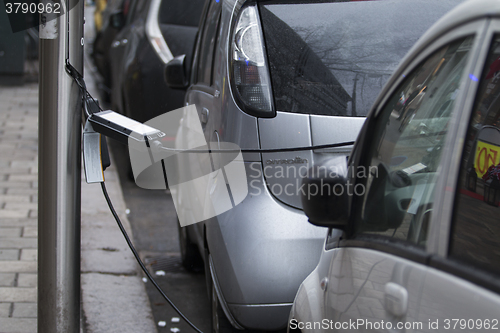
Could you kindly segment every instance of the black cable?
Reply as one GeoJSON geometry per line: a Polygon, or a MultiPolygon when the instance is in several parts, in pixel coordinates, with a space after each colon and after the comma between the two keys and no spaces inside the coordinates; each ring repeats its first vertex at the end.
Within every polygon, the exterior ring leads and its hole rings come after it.
{"type": "Polygon", "coordinates": [[[135,257],[140,266],[146,275],[160,293],[171,306],[185,321],[189,325],[196,331],[200,333],[204,333],[199,329],[190,321],[187,318],[173,303],[163,291],[151,275],[140,258],[138,254],[120,220],[113,206],[106,189],[104,182],[101,182],[101,185],[103,193],[110,209],[126,241],[135,257]]]}

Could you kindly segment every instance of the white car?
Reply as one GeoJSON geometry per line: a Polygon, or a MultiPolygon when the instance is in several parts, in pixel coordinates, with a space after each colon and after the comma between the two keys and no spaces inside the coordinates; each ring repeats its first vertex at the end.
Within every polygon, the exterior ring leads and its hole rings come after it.
{"type": "Polygon", "coordinates": [[[328,227],[329,231],[318,267],[302,282],[292,307],[288,325],[289,331],[316,332],[487,332],[500,330],[500,185],[500,0],[473,0],[459,6],[435,24],[408,53],[375,102],[360,133],[348,162],[344,159],[330,160],[303,181],[310,194],[302,197],[304,210],[313,224],[328,227]]]}

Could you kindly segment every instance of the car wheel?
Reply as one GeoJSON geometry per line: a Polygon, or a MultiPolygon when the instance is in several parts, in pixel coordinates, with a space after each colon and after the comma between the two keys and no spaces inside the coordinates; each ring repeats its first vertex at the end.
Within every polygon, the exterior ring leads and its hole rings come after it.
{"type": "Polygon", "coordinates": [[[243,332],[234,328],[229,321],[226,316],[220,304],[214,284],[212,279],[211,290],[211,299],[212,321],[212,332],[215,333],[243,332]]]}
{"type": "Polygon", "coordinates": [[[197,245],[190,240],[188,232],[186,227],[181,227],[177,219],[178,224],[178,228],[180,249],[182,263],[185,268],[190,271],[195,272],[200,272],[204,270],[203,260],[198,250],[197,245]]]}

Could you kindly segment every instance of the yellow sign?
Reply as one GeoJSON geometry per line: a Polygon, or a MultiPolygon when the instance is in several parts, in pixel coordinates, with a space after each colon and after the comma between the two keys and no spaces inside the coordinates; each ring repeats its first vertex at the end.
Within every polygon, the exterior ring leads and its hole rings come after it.
{"type": "Polygon", "coordinates": [[[498,146],[483,142],[478,140],[477,143],[477,147],[475,156],[474,165],[477,175],[479,178],[483,176],[491,165],[496,165],[500,163],[500,146],[498,146]]]}

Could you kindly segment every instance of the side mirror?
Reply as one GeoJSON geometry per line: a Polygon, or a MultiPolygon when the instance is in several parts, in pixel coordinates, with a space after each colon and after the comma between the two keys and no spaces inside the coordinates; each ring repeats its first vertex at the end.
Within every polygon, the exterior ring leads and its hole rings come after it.
{"type": "Polygon", "coordinates": [[[165,65],[165,70],[164,74],[166,83],[169,88],[178,89],[186,89],[189,83],[187,78],[187,74],[185,66],[185,61],[186,55],[181,55],[174,58],[165,65]]]}
{"type": "Polygon", "coordinates": [[[118,11],[113,13],[110,15],[110,20],[109,22],[110,26],[111,26],[116,29],[121,30],[125,24],[125,17],[123,12],[122,11],[118,11]]]}
{"type": "Polygon", "coordinates": [[[302,181],[304,191],[302,191],[301,198],[303,208],[305,213],[308,217],[310,223],[319,226],[341,229],[345,228],[348,218],[348,199],[349,187],[346,156],[332,158],[309,169],[307,174],[302,181]]]}

